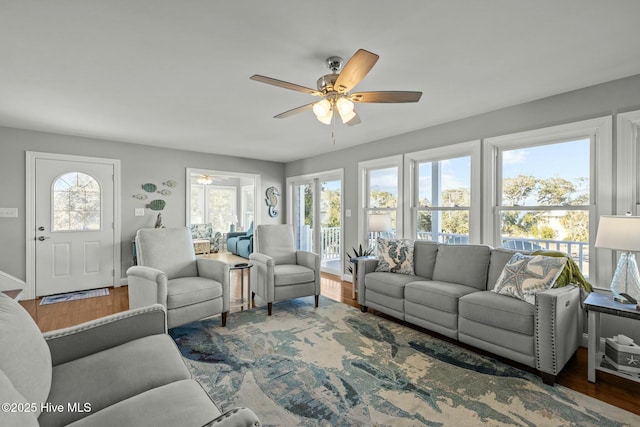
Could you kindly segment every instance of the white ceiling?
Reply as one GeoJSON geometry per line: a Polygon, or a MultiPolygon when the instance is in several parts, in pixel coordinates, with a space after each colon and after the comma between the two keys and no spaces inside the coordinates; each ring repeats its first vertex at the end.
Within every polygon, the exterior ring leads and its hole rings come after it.
{"type": "Polygon", "coordinates": [[[325,0],[317,2],[294,0],[249,1],[173,0],[0,0],[0,125],[144,144],[286,162],[348,147],[568,91],[640,73],[640,1],[636,0],[359,0],[325,0]],[[341,124],[335,126],[335,146],[331,137],[332,127],[319,123],[310,111],[283,120],[272,116],[318,98],[248,80],[252,74],[260,74],[311,87],[327,72],[324,59],[335,54],[347,59],[360,47],[379,54],[380,60],[356,90],[423,90],[422,100],[416,104],[357,104],[362,123],[351,128],[341,124]]]}

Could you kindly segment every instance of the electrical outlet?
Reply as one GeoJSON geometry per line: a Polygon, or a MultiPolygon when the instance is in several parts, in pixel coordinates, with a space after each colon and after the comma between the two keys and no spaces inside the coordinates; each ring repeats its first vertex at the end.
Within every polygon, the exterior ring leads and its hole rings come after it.
{"type": "Polygon", "coordinates": [[[145,214],[145,209],[143,208],[135,208],[135,216],[144,216],[145,214]]]}
{"type": "Polygon", "coordinates": [[[0,217],[11,218],[17,218],[18,216],[18,208],[0,208],[0,217]]]}

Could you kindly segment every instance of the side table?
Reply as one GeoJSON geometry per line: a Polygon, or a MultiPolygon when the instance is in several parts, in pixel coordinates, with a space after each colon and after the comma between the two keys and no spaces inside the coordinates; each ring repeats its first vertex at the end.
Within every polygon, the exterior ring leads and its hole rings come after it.
{"type": "MultiPolygon", "coordinates": [[[[240,271],[240,284],[241,304],[241,310],[244,305],[244,285],[245,269],[248,273],[253,264],[249,263],[241,263],[237,264],[229,264],[230,271],[240,271]]],[[[250,274],[247,274],[248,278],[247,279],[247,296],[249,296],[250,288],[250,274]]],[[[248,308],[250,307],[248,301],[248,308]]]]}
{"type": "Polygon", "coordinates": [[[640,382],[640,375],[616,370],[608,365],[603,366],[602,362],[603,358],[603,353],[599,351],[600,339],[600,316],[602,312],[610,315],[640,320],[640,310],[637,310],[635,304],[627,304],[616,302],[611,295],[593,292],[584,300],[584,304],[588,312],[588,382],[596,383],[596,370],[605,372],[638,382],[640,382]]]}

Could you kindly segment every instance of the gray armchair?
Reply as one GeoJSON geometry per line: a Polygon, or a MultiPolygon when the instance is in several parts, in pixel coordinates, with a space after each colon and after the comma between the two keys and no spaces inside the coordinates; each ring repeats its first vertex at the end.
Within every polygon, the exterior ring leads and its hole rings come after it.
{"type": "Polygon", "coordinates": [[[230,307],[229,290],[229,266],[221,261],[205,258],[196,258],[189,228],[142,229],[137,232],[136,239],[138,266],[131,267],[127,272],[128,282],[129,304],[130,308],[136,308],[158,303],[166,307],[168,328],[173,328],[210,316],[221,314],[222,327],[226,325],[226,317],[230,307]]]}
{"type": "Polygon", "coordinates": [[[252,298],[257,295],[266,301],[268,306],[268,315],[272,315],[272,306],[274,302],[315,295],[315,307],[318,307],[320,291],[320,258],[318,254],[305,251],[296,250],[294,242],[294,235],[292,225],[257,225],[254,236],[255,252],[250,255],[250,259],[254,266],[251,270],[251,279],[250,284],[252,298]]]}
{"type": "Polygon", "coordinates": [[[111,315],[78,325],[42,334],[31,317],[19,303],[0,293],[0,403],[13,402],[23,405],[24,410],[13,413],[0,411],[0,426],[65,426],[71,424],[79,426],[194,426],[214,425],[218,427],[259,426],[261,422],[249,408],[234,408],[223,414],[201,386],[192,376],[172,338],[166,334],[165,309],[158,304],[111,315]],[[42,408],[64,408],[55,410],[42,408]]]}

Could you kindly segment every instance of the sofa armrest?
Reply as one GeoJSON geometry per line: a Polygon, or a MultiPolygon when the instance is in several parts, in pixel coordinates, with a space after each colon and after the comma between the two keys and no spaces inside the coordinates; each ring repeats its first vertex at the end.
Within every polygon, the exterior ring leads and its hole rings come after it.
{"type": "Polygon", "coordinates": [[[357,263],[357,274],[358,296],[358,302],[361,306],[365,305],[365,275],[369,273],[374,272],[378,264],[378,259],[359,259],[357,263]]]}
{"type": "Polygon", "coordinates": [[[132,266],[127,271],[127,275],[129,302],[129,308],[139,308],[158,303],[166,306],[167,302],[167,285],[168,279],[166,274],[160,270],[144,266],[132,266]]]}
{"type": "Polygon", "coordinates": [[[197,258],[196,263],[197,261],[198,276],[218,281],[222,284],[223,294],[223,308],[222,312],[228,312],[230,308],[230,267],[227,263],[217,260],[206,258],[197,258]]]}
{"type": "Polygon", "coordinates": [[[226,236],[227,240],[230,238],[235,237],[245,236],[247,233],[246,231],[242,231],[240,232],[228,232],[226,236]]]}
{"type": "Polygon", "coordinates": [[[166,333],[166,313],[164,308],[160,303],[145,307],[126,311],[107,316],[71,327],[47,332],[43,334],[51,352],[52,362],[54,366],[92,354],[147,336],[166,333]]]}
{"type": "Polygon", "coordinates": [[[582,330],[580,289],[576,286],[567,286],[559,288],[555,288],[536,294],[535,322],[536,368],[543,374],[554,376],[558,374],[580,345],[582,330]]]}
{"type": "Polygon", "coordinates": [[[224,413],[215,419],[203,426],[204,427],[259,427],[262,425],[256,415],[252,410],[245,407],[238,407],[224,413]]]}

